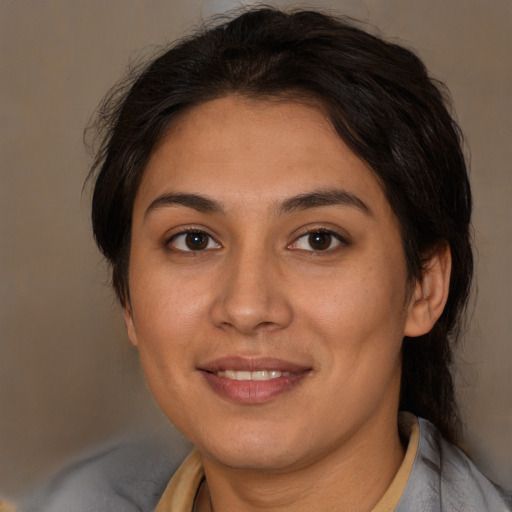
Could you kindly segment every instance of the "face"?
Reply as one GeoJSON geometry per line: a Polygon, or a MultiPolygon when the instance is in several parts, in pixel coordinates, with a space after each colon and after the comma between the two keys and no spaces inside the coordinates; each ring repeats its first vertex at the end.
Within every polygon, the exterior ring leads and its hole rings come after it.
{"type": "Polygon", "coordinates": [[[277,469],[299,467],[345,447],[358,435],[370,435],[385,424],[396,423],[400,377],[400,348],[409,320],[410,296],[399,225],[374,174],[342,142],[319,109],[293,103],[252,101],[239,97],[227,97],[205,103],[184,114],[158,146],[149,161],[134,203],[129,275],[131,306],[125,313],[129,336],[138,349],[149,387],[164,412],[205,457],[230,467],[277,469]]]}

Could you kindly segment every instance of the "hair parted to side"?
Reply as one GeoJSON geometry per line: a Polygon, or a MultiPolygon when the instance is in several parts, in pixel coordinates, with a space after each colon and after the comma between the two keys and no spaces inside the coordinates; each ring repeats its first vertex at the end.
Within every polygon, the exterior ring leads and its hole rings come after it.
{"type": "Polygon", "coordinates": [[[341,138],[375,173],[400,223],[404,249],[410,280],[420,279],[426,259],[440,245],[449,244],[452,256],[452,270],[448,302],[442,315],[430,333],[417,338],[404,338],[400,408],[433,421],[449,441],[456,442],[459,430],[451,370],[454,344],[458,338],[471,284],[473,265],[470,230],[471,196],[459,129],[446,108],[441,84],[430,79],[423,64],[411,51],[368,34],[345,20],[313,11],[284,12],[273,8],[261,7],[247,10],[237,17],[182,40],[147,65],[120,94],[118,90],[107,97],[99,112],[98,124],[105,132],[90,176],[95,180],[92,207],[92,217],[95,240],[112,267],[113,285],[122,304],[129,307],[128,273],[132,211],[136,193],[150,155],[176,116],[201,103],[233,93],[258,99],[312,100],[321,106],[341,138]]]}

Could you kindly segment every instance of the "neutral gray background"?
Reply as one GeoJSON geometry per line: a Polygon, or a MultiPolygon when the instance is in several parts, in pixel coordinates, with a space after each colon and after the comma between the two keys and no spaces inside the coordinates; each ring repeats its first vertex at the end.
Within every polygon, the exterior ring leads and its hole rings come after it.
{"type": "MultiPolygon", "coordinates": [[[[0,494],[18,494],[87,446],[127,430],[151,428],[164,422],[144,386],[134,351],[127,342],[117,305],[107,284],[106,269],[91,239],[88,216],[88,194],[81,191],[90,161],[83,148],[82,130],[107,89],[123,74],[130,59],[154,50],[154,44],[162,44],[186,33],[202,17],[241,4],[233,1],[139,0],[0,0],[1,80],[0,86],[1,178],[0,201],[0,319],[2,332],[0,366],[0,494]]],[[[326,6],[378,26],[382,35],[417,50],[435,76],[448,83],[457,113],[471,150],[472,181],[474,188],[479,291],[471,329],[467,333],[457,372],[463,413],[467,422],[466,445],[484,470],[500,482],[512,488],[512,385],[511,304],[512,288],[512,176],[512,0],[342,0],[327,2],[309,2],[309,6],[326,6]]]]}

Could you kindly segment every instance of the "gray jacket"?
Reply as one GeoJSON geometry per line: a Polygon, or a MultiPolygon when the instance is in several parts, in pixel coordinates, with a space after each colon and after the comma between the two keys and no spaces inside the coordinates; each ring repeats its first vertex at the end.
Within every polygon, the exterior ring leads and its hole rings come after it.
{"type": "MultiPolygon", "coordinates": [[[[47,485],[32,493],[20,507],[20,512],[150,512],[154,509],[167,484],[189,449],[185,446],[174,446],[158,441],[143,442],[139,440],[117,445],[101,451],[63,471],[47,485]]],[[[459,449],[446,442],[431,423],[419,418],[419,445],[413,467],[404,492],[395,512],[512,512],[512,495],[494,486],[459,449]]]]}
{"type": "Polygon", "coordinates": [[[463,452],[443,439],[433,424],[419,417],[419,444],[412,470],[401,498],[394,512],[507,512],[512,511],[512,493],[507,493],[490,482],[463,452]]]}

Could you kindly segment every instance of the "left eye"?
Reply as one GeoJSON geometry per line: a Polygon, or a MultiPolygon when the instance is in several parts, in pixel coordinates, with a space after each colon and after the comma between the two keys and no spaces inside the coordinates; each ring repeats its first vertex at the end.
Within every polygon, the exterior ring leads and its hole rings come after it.
{"type": "Polygon", "coordinates": [[[294,241],[288,248],[310,251],[325,251],[339,246],[342,242],[341,238],[336,234],[332,232],[316,231],[318,232],[311,232],[301,236],[294,241]]]}
{"type": "Polygon", "coordinates": [[[188,232],[178,233],[172,237],[169,243],[175,249],[182,251],[200,251],[210,249],[215,249],[220,248],[220,245],[208,234],[202,231],[190,231],[188,232]]]}

